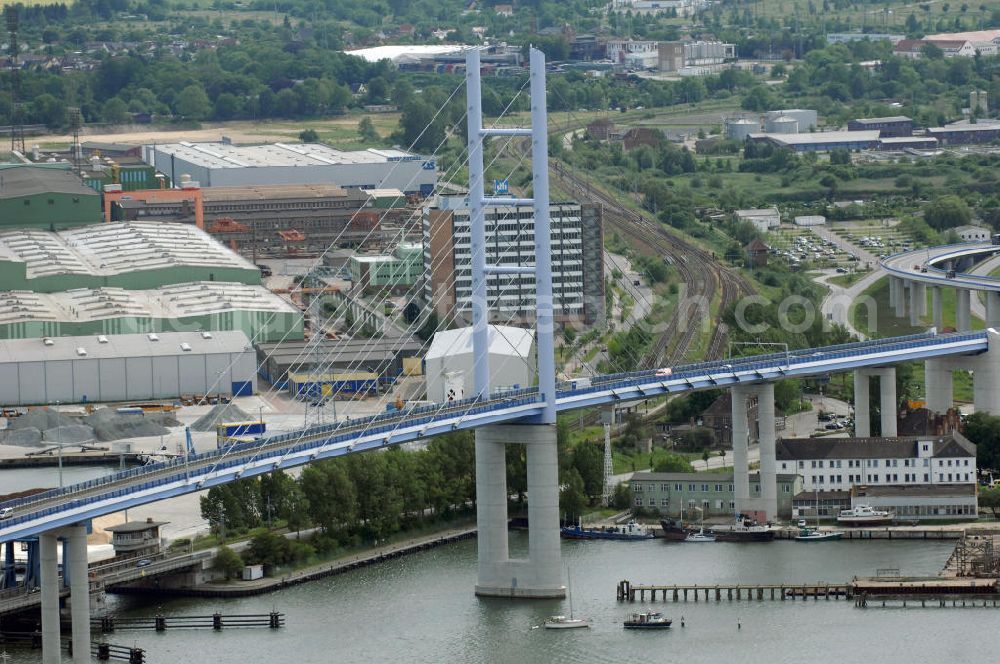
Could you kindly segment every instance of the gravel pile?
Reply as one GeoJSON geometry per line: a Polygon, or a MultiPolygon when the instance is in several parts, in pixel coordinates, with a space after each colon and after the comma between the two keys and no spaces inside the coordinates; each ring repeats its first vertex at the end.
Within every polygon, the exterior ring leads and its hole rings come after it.
{"type": "Polygon", "coordinates": [[[166,427],[179,426],[180,422],[169,413],[120,413],[114,408],[102,408],[82,418],[68,415],[48,408],[36,408],[19,417],[8,419],[8,429],[0,431],[0,444],[31,446],[55,442],[71,444],[93,441],[105,442],[129,438],[168,435],[171,431],[166,427]]]}
{"type": "Polygon", "coordinates": [[[94,442],[95,438],[95,433],[92,427],[77,423],[74,423],[47,429],[42,432],[44,441],[55,443],[68,444],[94,442]]]}
{"type": "Polygon", "coordinates": [[[33,428],[42,431],[62,426],[81,424],[78,419],[46,407],[41,408],[35,408],[18,417],[8,419],[8,429],[14,430],[28,428],[33,428]]]}
{"type": "Polygon", "coordinates": [[[6,445],[27,446],[40,446],[42,439],[42,433],[39,429],[32,427],[24,427],[17,429],[7,429],[0,432],[0,444],[6,445]]]}
{"type": "Polygon", "coordinates": [[[149,413],[145,414],[131,413],[118,413],[114,408],[102,408],[87,416],[82,421],[93,430],[96,438],[100,441],[109,441],[135,437],[166,435],[170,433],[166,426],[177,426],[181,424],[168,413],[149,413]]]}
{"type": "Polygon", "coordinates": [[[214,431],[217,424],[228,422],[237,422],[250,421],[255,419],[241,409],[233,403],[227,404],[218,404],[212,407],[207,413],[197,420],[190,426],[191,430],[201,432],[214,431]]]}

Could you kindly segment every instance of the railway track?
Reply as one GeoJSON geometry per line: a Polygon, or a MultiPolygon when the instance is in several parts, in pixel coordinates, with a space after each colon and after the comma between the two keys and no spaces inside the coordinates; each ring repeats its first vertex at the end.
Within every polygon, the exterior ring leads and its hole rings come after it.
{"type": "MultiPolygon", "coordinates": [[[[656,337],[648,352],[641,359],[639,369],[673,365],[687,357],[701,325],[710,315],[710,306],[717,289],[721,286],[721,310],[725,309],[745,294],[753,293],[753,289],[744,277],[718,264],[710,253],[667,232],[656,219],[625,207],[608,195],[568,169],[561,162],[551,161],[552,176],[564,187],[575,191],[579,199],[603,206],[605,221],[619,232],[632,238],[640,249],[645,247],[649,254],[664,258],[677,269],[687,291],[673,315],[661,330],[654,330],[656,337]]],[[[706,353],[706,360],[721,357],[726,345],[727,333],[722,322],[716,320],[706,353]]]]}

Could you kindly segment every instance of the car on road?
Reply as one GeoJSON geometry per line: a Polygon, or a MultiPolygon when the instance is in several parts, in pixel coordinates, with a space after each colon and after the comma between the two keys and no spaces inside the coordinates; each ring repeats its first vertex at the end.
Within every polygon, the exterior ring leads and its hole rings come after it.
{"type": "Polygon", "coordinates": [[[847,274],[848,272],[847,268],[841,267],[837,267],[835,271],[839,274],[847,274]]]}
{"type": "Polygon", "coordinates": [[[136,567],[139,568],[150,566],[152,564],[152,560],[147,558],[139,560],[136,564],[136,567]]]}
{"type": "Polygon", "coordinates": [[[799,519],[797,523],[797,524],[799,528],[803,528],[807,527],[807,523],[806,519],[799,519]]]}
{"type": "Polygon", "coordinates": [[[0,520],[8,519],[12,517],[14,513],[14,509],[11,507],[0,508],[0,520]]]}

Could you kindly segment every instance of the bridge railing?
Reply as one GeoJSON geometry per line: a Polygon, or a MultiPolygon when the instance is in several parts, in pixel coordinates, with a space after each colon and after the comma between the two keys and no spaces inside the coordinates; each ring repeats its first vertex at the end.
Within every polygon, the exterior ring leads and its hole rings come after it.
{"type": "Polygon", "coordinates": [[[821,349],[805,349],[786,353],[776,353],[730,358],[726,361],[677,366],[669,377],[665,377],[660,381],[650,381],[656,371],[634,372],[614,375],[618,380],[561,392],[560,397],[578,396],[618,388],[628,388],[652,382],[671,382],[684,381],[691,378],[704,378],[710,374],[709,369],[724,369],[725,373],[732,375],[742,372],[751,372],[783,366],[789,367],[822,360],[826,361],[853,357],[864,351],[885,353],[917,347],[929,347],[957,342],[984,339],[986,331],[976,331],[934,335],[921,334],[836,345],[821,349]]]}
{"type": "MultiPolygon", "coordinates": [[[[413,418],[413,411],[394,413],[353,421],[351,426],[338,435],[330,436],[323,434],[334,433],[339,427],[328,425],[262,439],[258,442],[240,444],[124,471],[67,487],[0,504],[0,506],[25,507],[48,500],[101,488],[110,489],[118,484],[122,487],[10,518],[2,522],[4,526],[15,525],[100,501],[124,496],[235,467],[247,462],[245,455],[252,453],[254,461],[262,461],[313,449],[398,431],[401,424],[407,428],[417,427],[454,417],[456,413],[471,415],[536,403],[541,399],[537,391],[527,388],[506,393],[501,397],[489,400],[475,398],[459,401],[444,407],[438,404],[413,410],[424,416],[413,418]],[[151,476],[165,473],[165,475],[137,485],[130,481],[143,476],[151,476]],[[289,448],[284,442],[303,441],[289,448]],[[168,473],[181,467],[184,472],[168,473]]],[[[376,446],[364,442],[363,447],[376,446]]]]}
{"type": "MultiPolygon", "coordinates": [[[[1000,245],[986,244],[972,244],[963,242],[934,247],[933,250],[950,249],[956,250],[936,255],[925,261],[928,268],[936,273],[945,273],[942,269],[934,265],[934,263],[948,260],[955,257],[962,257],[973,254],[990,253],[1000,252],[1000,245]]],[[[908,261],[910,256],[919,259],[927,256],[927,249],[916,249],[890,255],[880,261],[881,266],[888,272],[904,275],[911,274],[910,270],[904,267],[893,267],[890,262],[904,259],[908,261]]],[[[988,283],[1000,283],[1000,278],[987,275],[979,275],[967,273],[959,273],[955,276],[979,280],[988,283]]],[[[950,278],[949,283],[954,282],[950,278]]]]}

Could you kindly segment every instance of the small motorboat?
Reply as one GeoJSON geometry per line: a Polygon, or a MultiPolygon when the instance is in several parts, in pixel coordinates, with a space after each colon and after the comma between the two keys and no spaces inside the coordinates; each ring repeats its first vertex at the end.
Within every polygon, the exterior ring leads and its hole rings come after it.
{"type": "Polygon", "coordinates": [[[837,523],[848,526],[865,526],[888,525],[892,523],[895,518],[895,514],[888,511],[875,509],[868,505],[856,505],[852,509],[840,511],[837,518],[837,523]]]}
{"type": "Polygon", "coordinates": [[[591,627],[591,622],[587,619],[577,619],[575,618],[558,615],[547,618],[542,626],[547,629],[564,629],[587,628],[591,627]]]}
{"type": "Polygon", "coordinates": [[[840,540],[843,536],[843,532],[822,532],[816,529],[808,528],[802,528],[797,536],[793,537],[795,541],[805,542],[832,541],[840,540]]]}
{"type": "Polygon", "coordinates": [[[706,542],[715,542],[716,538],[715,534],[711,532],[706,532],[703,528],[696,532],[690,532],[685,538],[684,542],[693,542],[697,543],[706,542]]]}
{"type": "Polygon", "coordinates": [[[673,621],[656,612],[632,613],[623,623],[625,629],[662,629],[669,628],[673,621]]]}

